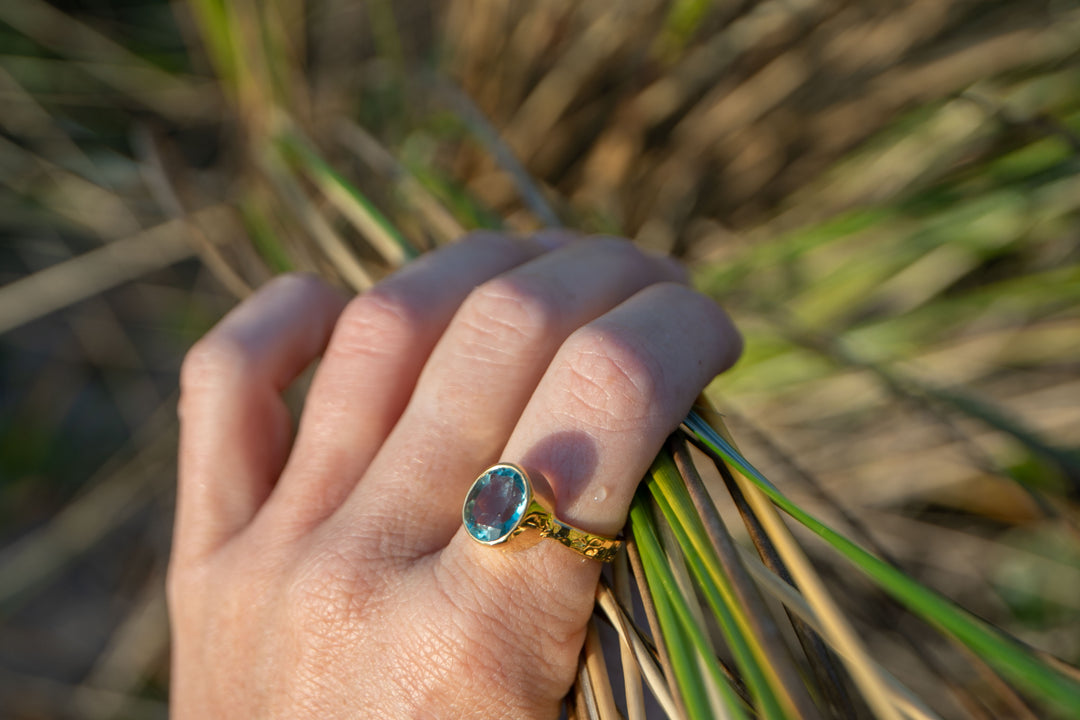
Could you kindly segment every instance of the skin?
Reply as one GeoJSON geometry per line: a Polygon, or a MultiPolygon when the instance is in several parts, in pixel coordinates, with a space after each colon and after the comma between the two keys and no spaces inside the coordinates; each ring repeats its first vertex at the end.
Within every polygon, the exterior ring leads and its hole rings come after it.
{"type": "Polygon", "coordinates": [[[182,368],[178,511],[168,588],[174,642],[171,704],[174,718],[498,717],[553,718],[572,684],[601,566],[550,540],[507,550],[475,544],[461,528],[461,504],[474,478],[495,461],[517,462],[546,482],[558,517],[590,532],[614,536],[623,525],[636,484],[706,383],[736,360],[742,342],[723,310],[687,286],[684,272],[671,261],[644,253],[623,240],[547,232],[525,239],[481,232],[418,260],[366,293],[348,300],[313,277],[291,275],[276,279],[234,310],[190,350],[182,368]],[[295,435],[280,393],[318,357],[322,357],[295,435]]]}

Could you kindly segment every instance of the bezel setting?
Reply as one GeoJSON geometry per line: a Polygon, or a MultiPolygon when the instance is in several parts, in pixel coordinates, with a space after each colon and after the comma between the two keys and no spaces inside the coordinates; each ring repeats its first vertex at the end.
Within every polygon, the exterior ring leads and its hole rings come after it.
{"type": "Polygon", "coordinates": [[[476,541],[485,545],[497,545],[505,542],[523,530],[522,524],[529,515],[533,504],[533,491],[527,475],[523,469],[511,463],[500,463],[489,468],[475,480],[466,497],[462,512],[463,522],[467,532],[476,541]],[[490,505],[501,500],[505,503],[502,507],[490,505]]]}

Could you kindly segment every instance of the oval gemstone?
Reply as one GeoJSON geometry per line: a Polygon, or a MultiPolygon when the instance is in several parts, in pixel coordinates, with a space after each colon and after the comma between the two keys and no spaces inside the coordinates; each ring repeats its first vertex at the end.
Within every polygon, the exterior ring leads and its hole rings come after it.
{"type": "Polygon", "coordinates": [[[467,496],[463,510],[463,518],[466,529],[472,537],[483,543],[492,544],[504,541],[520,522],[528,506],[529,494],[527,483],[522,473],[512,467],[499,465],[489,469],[475,481],[467,496]]]}

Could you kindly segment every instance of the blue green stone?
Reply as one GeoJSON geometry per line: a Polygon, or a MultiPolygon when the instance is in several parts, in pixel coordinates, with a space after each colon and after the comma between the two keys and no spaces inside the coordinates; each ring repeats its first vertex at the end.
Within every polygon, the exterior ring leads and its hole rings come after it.
{"type": "Polygon", "coordinates": [[[481,542],[490,544],[504,541],[522,520],[528,505],[529,493],[526,478],[512,467],[496,466],[483,474],[475,481],[467,496],[463,511],[464,525],[471,536],[481,542]]]}

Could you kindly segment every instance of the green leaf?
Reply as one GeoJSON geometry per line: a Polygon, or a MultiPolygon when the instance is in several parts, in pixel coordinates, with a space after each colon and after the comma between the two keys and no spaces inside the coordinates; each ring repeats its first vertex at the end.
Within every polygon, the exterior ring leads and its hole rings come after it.
{"type": "Polygon", "coordinates": [[[714,718],[707,682],[724,703],[729,717],[739,719],[745,718],[739,698],[724,677],[704,635],[704,629],[697,625],[672,573],[666,563],[664,553],[653,524],[653,519],[640,491],[631,505],[630,522],[642,560],[650,593],[653,598],[663,637],[655,639],[667,646],[676,683],[690,718],[714,718]],[[701,674],[696,658],[701,660],[708,674],[708,679],[701,674]]]}
{"type": "Polygon", "coordinates": [[[1072,717],[1080,716],[1080,683],[1043,662],[1030,650],[998,629],[981,620],[862,548],[799,507],[784,495],[696,413],[691,412],[684,424],[697,440],[752,481],[779,507],[821,538],[850,561],[880,587],[918,616],[959,640],[1006,677],[1031,694],[1055,706],[1072,717]]]}

